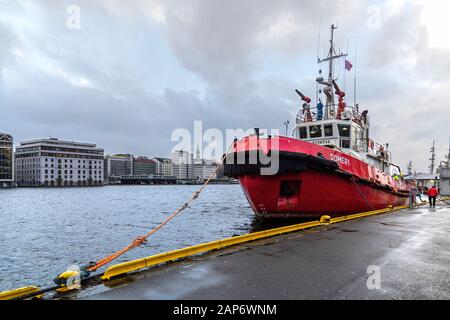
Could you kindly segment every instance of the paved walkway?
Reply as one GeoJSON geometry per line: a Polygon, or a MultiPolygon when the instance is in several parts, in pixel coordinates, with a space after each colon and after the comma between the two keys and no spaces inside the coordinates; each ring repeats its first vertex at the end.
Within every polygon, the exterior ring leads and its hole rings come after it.
{"type": "Polygon", "coordinates": [[[435,209],[423,208],[376,216],[282,236],[276,238],[239,246],[235,248],[194,258],[157,270],[140,273],[120,281],[115,288],[100,286],[82,292],[79,298],[90,299],[280,299],[450,299],[450,205],[441,205],[435,209]],[[368,281],[371,288],[380,284],[380,288],[368,289],[368,281]],[[378,271],[380,283],[376,282],[378,271]]]}

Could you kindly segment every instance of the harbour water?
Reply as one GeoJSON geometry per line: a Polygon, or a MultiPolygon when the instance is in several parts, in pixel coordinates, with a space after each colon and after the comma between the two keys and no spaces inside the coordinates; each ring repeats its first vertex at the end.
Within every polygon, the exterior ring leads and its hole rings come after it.
{"type": "MultiPolygon", "coordinates": [[[[51,285],[54,277],[74,264],[82,265],[90,261],[95,261],[106,256],[130,243],[134,238],[147,232],[161,222],[180,205],[186,201],[199,186],[110,186],[94,188],[12,189],[0,191],[0,291],[28,285],[51,285]]],[[[146,245],[135,249],[119,258],[116,262],[121,262],[200,243],[255,231],[260,227],[239,185],[212,185],[207,187],[198,200],[172,222],[152,236],[146,245]]]]}

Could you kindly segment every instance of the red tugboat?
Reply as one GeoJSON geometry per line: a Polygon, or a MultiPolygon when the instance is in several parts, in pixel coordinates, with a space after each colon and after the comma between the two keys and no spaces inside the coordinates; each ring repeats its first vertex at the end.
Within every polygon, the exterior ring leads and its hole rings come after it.
{"type": "Polygon", "coordinates": [[[261,218],[315,218],[326,214],[332,217],[399,206],[407,204],[409,191],[412,185],[402,180],[400,168],[392,163],[388,145],[378,145],[369,137],[370,121],[367,110],[360,113],[357,103],[352,107],[345,104],[345,92],[340,89],[333,75],[333,61],[347,56],[346,54],[336,54],[333,42],[333,33],[336,28],[333,24],[331,28],[331,44],[328,57],[318,63],[329,62],[328,80],[318,76],[317,107],[311,108],[311,99],[296,90],[303,102],[302,108],[297,116],[294,138],[284,137],[263,137],[257,128],[255,134],[235,142],[230,153],[225,157],[224,168],[225,175],[238,179],[256,215],[261,218]],[[322,104],[322,97],[327,101],[322,104]]]}

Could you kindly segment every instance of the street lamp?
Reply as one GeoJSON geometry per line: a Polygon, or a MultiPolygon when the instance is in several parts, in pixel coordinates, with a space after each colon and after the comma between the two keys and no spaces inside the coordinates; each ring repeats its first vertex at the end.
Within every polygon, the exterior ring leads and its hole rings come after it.
{"type": "Polygon", "coordinates": [[[288,135],[288,131],[289,125],[290,123],[288,119],[285,123],[284,121],[284,124],[286,128],[286,138],[288,135]]]}

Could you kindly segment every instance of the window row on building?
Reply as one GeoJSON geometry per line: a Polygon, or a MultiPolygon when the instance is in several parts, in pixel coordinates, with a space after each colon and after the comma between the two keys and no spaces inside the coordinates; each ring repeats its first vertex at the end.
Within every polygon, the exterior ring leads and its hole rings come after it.
{"type": "Polygon", "coordinates": [[[13,139],[11,135],[4,133],[0,133],[0,188],[5,187],[13,187],[15,179],[14,164],[13,139]]]}
{"type": "Polygon", "coordinates": [[[16,184],[20,187],[51,186],[96,186],[103,185],[104,179],[104,172],[103,149],[99,148],[94,144],[83,143],[53,139],[41,139],[22,142],[16,147],[15,158],[16,184]]]}
{"type": "Polygon", "coordinates": [[[141,156],[135,157],[129,154],[121,154],[104,156],[104,150],[93,144],[59,140],[53,138],[32,140],[21,142],[14,152],[13,139],[11,135],[0,133],[0,187],[11,187],[16,185],[20,187],[53,186],[93,186],[102,185],[110,179],[126,176],[152,176],[168,177],[180,180],[205,180],[215,171],[217,164],[200,159],[198,150],[195,160],[190,152],[183,151],[173,151],[170,159],[161,157],[149,158],[141,156]]]}
{"type": "Polygon", "coordinates": [[[170,159],[156,158],[151,159],[143,156],[138,157],[128,154],[120,154],[116,155],[109,155],[105,156],[104,171],[105,180],[116,177],[129,176],[146,176],[151,175],[168,176],[172,176],[172,165],[170,159]]]}
{"type": "Polygon", "coordinates": [[[205,161],[199,158],[199,153],[194,161],[192,153],[184,151],[174,151],[171,155],[170,159],[166,158],[156,157],[151,159],[146,157],[135,157],[129,154],[109,155],[105,157],[104,174],[105,180],[114,179],[114,177],[131,176],[146,176],[150,175],[170,177],[174,177],[180,180],[203,180],[208,178],[215,170],[217,164],[212,161],[205,161]]]}

